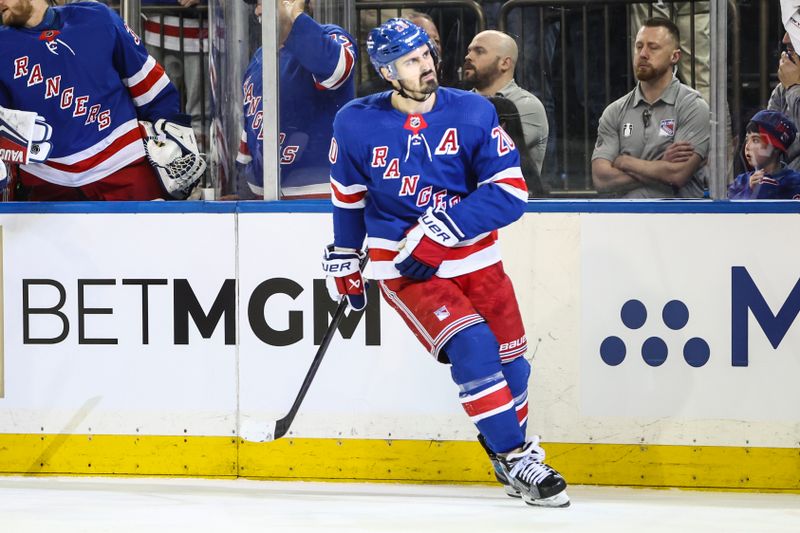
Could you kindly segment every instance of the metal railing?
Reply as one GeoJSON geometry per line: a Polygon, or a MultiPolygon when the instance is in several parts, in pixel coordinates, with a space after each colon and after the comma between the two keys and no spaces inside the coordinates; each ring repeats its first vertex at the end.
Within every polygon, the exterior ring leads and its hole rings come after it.
{"type": "Polygon", "coordinates": [[[474,0],[378,0],[364,1],[356,0],[356,15],[355,37],[358,41],[361,61],[361,65],[356,82],[359,86],[372,72],[366,52],[366,35],[374,25],[365,26],[364,22],[368,15],[374,13],[374,19],[378,25],[388,18],[401,16],[403,9],[420,10],[430,14],[442,37],[442,51],[445,61],[456,60],[460,66],[470,39],[477,33],[484,30],[486,26],[483,10],[480,4],[474,0]],[[451,11],[446,16],[444,10],[451,11]]]}
{"type": "MultiPolygon", "coordinates": [[[[602,71],[605,106],[631,89],[635,83],[632,70],[631,53],[624,55],[626,90],[620,94],[613,94],[610,50],[612,46],[612,25],[623,21],[611,18],[611,7],[626,7],[635,4],[649,4],[652,15],[653,0],[510,0],[501,6],[499,29],[506,31],[513,10],[538,9],[540,26],[536,28],[540,58],[540,88],[549,83],[561,89],[554,106],[559,113],[557,128],[558,156],[560,165],[553,170],[562,176],[563,187],[554,189],[555,194],[588,193],[592,192],[591,167],[591,149],[596,138],[596,128],[590,128],[589,100],[597,96],[589,93],[588,64],[601,58],[606,68],[602,71]],[[578,102],[570,98],[567,77],[569,59],[567,52],[576,43],[567,43],[568,24],[574,24],[576,17],[580,17],[582,39],[580,53],[584,78],[574,85],[581,91],[578,102]],[[545,79],[549,71],[550,63],[545,56],[545,20],[549,17],[560,25],[560,56],[551,59],[559,62],[561,80],[545,79]],[[603,44],[601,50],[590,50],[588,36],[590,8],[595,16],[602,11],[602,21],[593,18],[592,24],[602,23],[603,44]],[[577,106],[584,108],[580,130],[576,135],[570,130],[569,111],[577,106]],[[575,161],[582,165],[583,169],[574,169],[575,161]],[[583,146],[576,150],[575,142],[583,146]],[[582,153],[583,157],[575,157],[576,153],[582,153]]],[[[730,54],[732,58],[729,80],[729,99],[732,106],[733,132],[737,130],[741,120],[741,55],[739,10],[735,0],[728,0],[731,38],[730,54]]],[[[689,0],[690,12],[689,51],[695,51],[695,27],[696,3],[702,0],[689,0]]],[[[521,48],[517,76],[524,78],[526,65],[531,65],[531,58],[526,58],[521,48]]],[[[625,42],[632,43],[630,9],[625,9],[625,42]]],[[[693,88],[696,83],[696,59],[693,54],[688,82],[693,88]]],[[[524,41],[526,29],[523,20],[520,40],[524,41]]],[[[663,2],[673,9],[676,2],[663,2]]],[[[549,161],[551,171],[555,162],[549,161]]]]}

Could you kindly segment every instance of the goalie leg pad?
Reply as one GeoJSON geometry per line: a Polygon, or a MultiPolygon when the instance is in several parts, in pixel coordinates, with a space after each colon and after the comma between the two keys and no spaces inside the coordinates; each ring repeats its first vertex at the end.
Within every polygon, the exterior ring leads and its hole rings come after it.
{"type": "Polygon", "coordinates": [[[447,343],[445,348],[452,365],[451,370],[452,378],[459,387],[459,398],[463,408],[485,439],[489,447],[496,452],[503,452],[517,448],[525,442],[525,436],[519,423],[512,392],[506,379],[499,358],[499,347],[494,335],[486,323],[478,323],[459,332],[447,343]]]}

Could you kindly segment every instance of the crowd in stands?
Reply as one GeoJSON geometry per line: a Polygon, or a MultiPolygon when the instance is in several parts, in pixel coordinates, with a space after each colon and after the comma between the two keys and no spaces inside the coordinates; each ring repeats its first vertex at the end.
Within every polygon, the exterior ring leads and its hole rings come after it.
{"type": "MultiPolygon", "coordinates": [[[[459,79],[451,80],[440,71],[441,83],[476,92],[492,100],[501,123],[519,150],[530,197],[557,196],[560,187],[556,151],[562,161],[574,153],[587,162],[586,192],[602,198],[701,198],[709,196],[708,161],[711,134],[709,5],[707,1],[625,5],[631,25],[630,71],[635,79],[624,88],[617,80],[600,86],[601,66],[576,53],[570,60],[572,77],[561,71],[562,84],[570,80],[594,142],[593,150],[575,152],[554,113],[553,54],[560,31],[568,32],[568,39],[594,39],[597,25],[588,24],[587,35],[576,35],[576,23],[565,29],[552,9],[515,9],[506,20],[506,32],[498,31],[501,2],[482,2],[488,30],[473,35],[463,51],[442,43],[453,28],[441,32],[430,13],[403,9],[402,16],[425,30],[436,47],[440,67],[456,65],[459,79]]],[[[129,30],[108,45],[118,47],[107,69],[115,73],[116,94],[124,91],[129,123],[114,122],[87,137],[72,127],[72,146],[63,146],[64,103],[53,107],[54,76],[48,71],[35,76],[34,65],[16,65],[17,71],[0,80],[0,107],[26,113],[23,124],[47,124],[47,138],[30,139],[25,164],[0,163],[0,178],[12,177],[5,196],[15,200],[186,199],[205,169],[202,153],[208,151],[209,86],[207,13],[196,8],[207,0],[143,0],[141,5],[175,8],[147,15],[140,38],[129,30]],[[32,153],[45,147],[52,152],[41,162],[32,153]],[[40,83],[42,96],[36,102],[28,93],[40,83]],[[145,123],[139,128],[128,127],[133,119],[145,123]]],[[[366,58],[362,45],[340,26],[317,22],[307,0],[284,0],[277,4],[279,19],[281,198],[327,197],[327,161],[334,115],[351,99],[389,89],[384,80],[355,74],[366,58]]],[[[800,143],[795,129],[800,116],[800,61],[789,33],[784,33],[777,71],[778,84],[748,124],[741,140],[729,139],[741,173],[728,179],[730,199],[798,198],[800,143]]],[[[260,48],[252,52],[252,60],[240,85],[243,129],[236,168],[238,183],[225,197],[236,199],[262,198],[264,107],[260,48]]],[[[10,43],[20,35],[70,34],[81,29],[74,21],[80,8],[125,31],[127,27],[110,8],[85,3],[55,7],[46,0],[0,0],[4,7],[0,43],[3,55],[16,50],[10,43]]],[[[118,103],[65,92],[55,95],[75,100],[72,119],[86,115],[82,128],[104,116],[102,110],[118,103]]],[[[67,84],[69,65],[52,63],[61,83],[67,84]]],[[[261,1],[243,0],[252,6],[251,14],[260,21],[261,1]]],[[[96,27],[84,29],[88,42],[100,31],[96,27]]],[[[65,40],[53,37],[49,47],[65,40]]],[[[602,17],[590,7],[589,16],[602,17]]]]}

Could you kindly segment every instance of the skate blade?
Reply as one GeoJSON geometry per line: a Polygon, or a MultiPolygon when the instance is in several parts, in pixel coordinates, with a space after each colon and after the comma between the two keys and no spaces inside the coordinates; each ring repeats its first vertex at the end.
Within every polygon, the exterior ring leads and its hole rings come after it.
{"type": "Polygon", "coordinates": [[[509,497],[516,498],[520,498],[522,497],[520,492],[514,488],[508,485],[504,485],[503,487],[505,492],[509,497]]]}
{"type": "Polygon", "coordinates": [[[555,495],[547,498],[539,499],[534,499],[522,496],[526,504],[541,507],[565,508],[570,506],[570,500],[565,490],[555,495]]]}

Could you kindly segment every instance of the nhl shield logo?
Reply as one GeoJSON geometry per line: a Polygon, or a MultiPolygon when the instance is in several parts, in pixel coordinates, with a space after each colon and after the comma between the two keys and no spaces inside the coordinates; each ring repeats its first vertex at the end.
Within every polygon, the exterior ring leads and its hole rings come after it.
{"type": "Polygon", "coordinates": [[[418,135],[420,130],[427,128],[427,124],[425,120],[422,116],[423,115],[415,114],[408,115],[403,127],[403,128],[411,131],[415,136],[418,135]]]}
{"type": "Polygon", "coordinates": [[[675,131],[675,119],[665,119],[660,121],[659,136],[674,137],[675,131]]]}
{"type": "Polygon", "coordinates": [[[630,137],[632,133],[633,128],[633,124],[631,123],[624,123],[623,126],[623,137],[630,137]]]}

